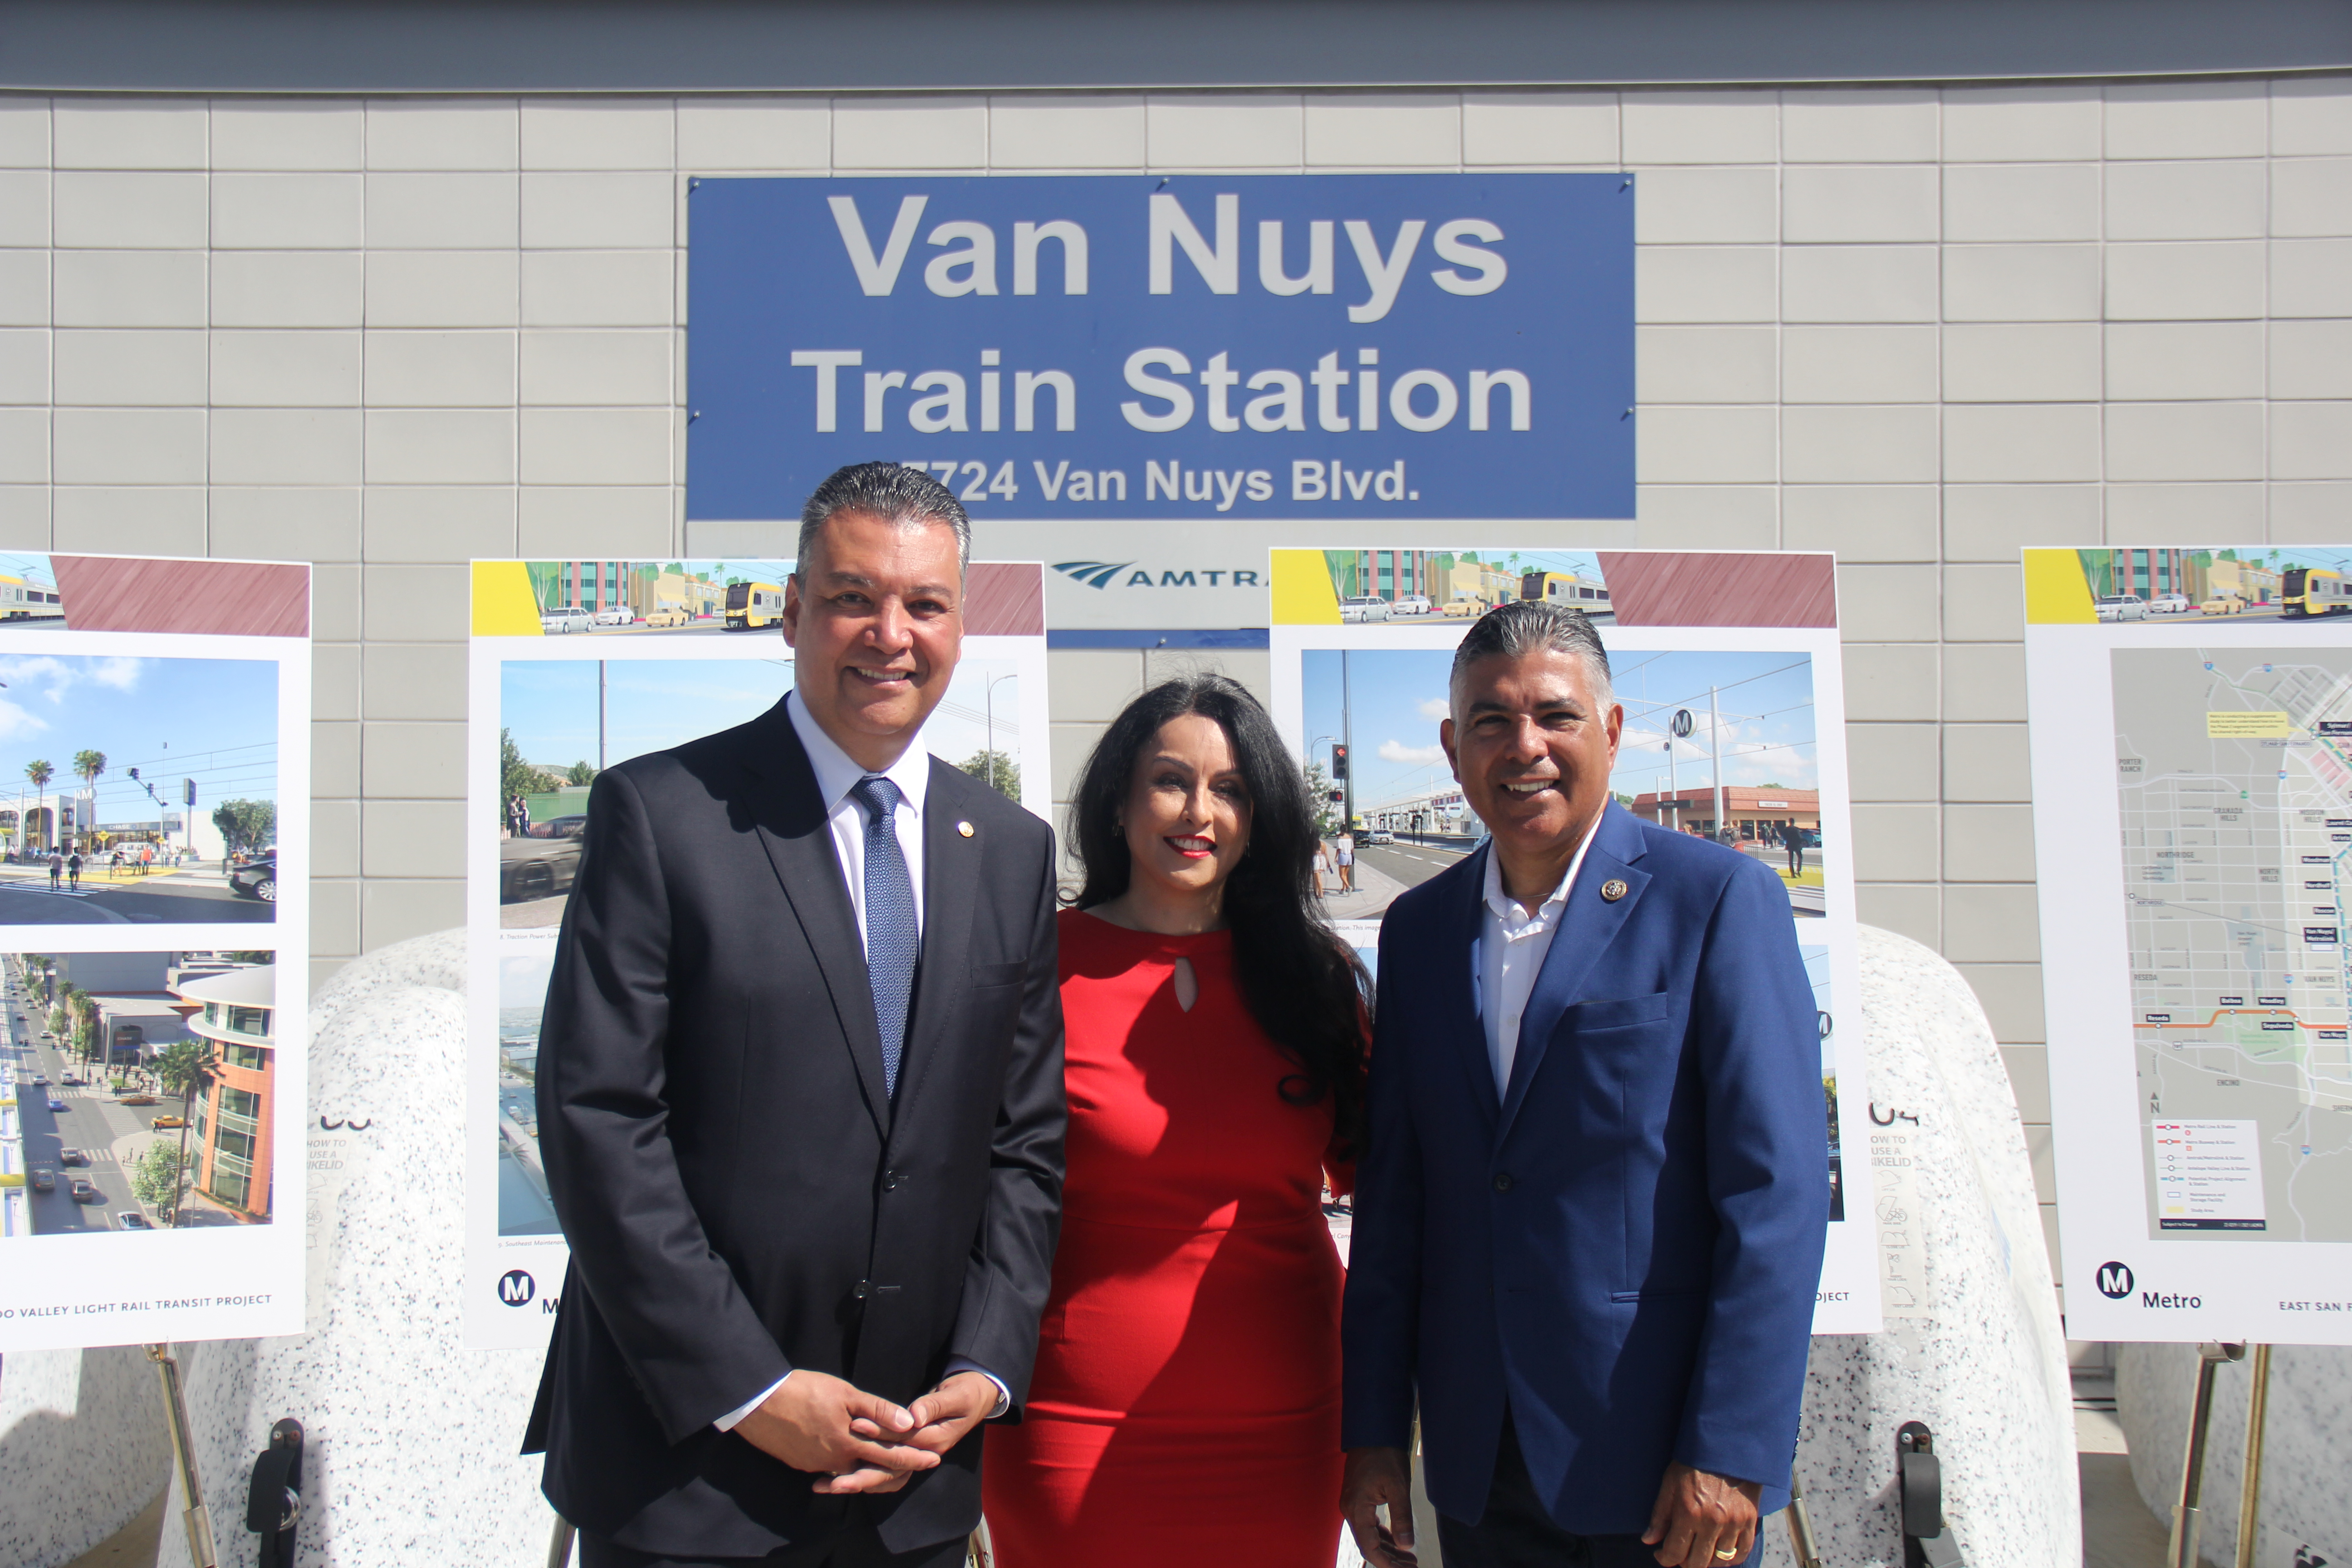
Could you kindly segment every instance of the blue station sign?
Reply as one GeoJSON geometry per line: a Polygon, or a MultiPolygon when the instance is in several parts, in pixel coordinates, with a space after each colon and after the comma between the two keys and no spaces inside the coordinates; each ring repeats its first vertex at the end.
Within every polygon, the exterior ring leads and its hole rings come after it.
{"type": "Polygon", "coordinates": [[[1634,512],[1633,181],[1614,173],[1371,175],[700,179],[688,195],[688,517],[697,520],[787,520],[822,477],[845,462],[882,458],[928,465],[980,516],[1024,520],[1142,518],[1630,519],[1634,512]]]}

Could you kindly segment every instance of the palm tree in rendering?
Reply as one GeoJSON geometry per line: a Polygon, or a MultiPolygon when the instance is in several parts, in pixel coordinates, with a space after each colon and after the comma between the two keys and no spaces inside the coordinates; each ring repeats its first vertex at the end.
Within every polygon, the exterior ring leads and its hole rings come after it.
{"type": "MultiPolygon", "coordinates": [[[[200,1037],[180,1041],[163,1048],[155,1058],[155,1074],[165,1093],[180,1096],[184,1104],[180,1117],[179,1169],[184,1175],[187,1167],[186,1150],[194,1100],[210,1085],[216,1064],[214,1042],[200,1037]]],[[[181,1215],[180,1191],[187,1184],[184,1179],[181,1188],[176,1188],[166,1225],[176,1229],[181,1215]]]]}
{"type": "MultiPolygon", "coordinates": [[[[107,769],[108,760],[103,751],[83,750],[74,754],[73,764],[74,772],[83,779],[88,796],[89,814],[95,817],[95,782],[107,769]]],[[[94,824],[88,822],[78,822],[77,828],[78,837],[86,841],[94,824]]]]}
{"type": "Polygon", "coordinates": [[[26,778],[33,784],[35,792],[35,810],[37,814],[42,808],[42,793],[56,773],[52,765],[45,760],[37,760],[26,763],[25,770],[26,778]]]}

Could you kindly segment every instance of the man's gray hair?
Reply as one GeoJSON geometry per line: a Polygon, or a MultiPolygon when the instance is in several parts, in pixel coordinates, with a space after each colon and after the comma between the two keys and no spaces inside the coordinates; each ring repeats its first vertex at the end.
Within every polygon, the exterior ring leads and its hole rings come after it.
{"type": "Polygon", "coordinates": [[[934,523],[950,527],[957,540],[960,572],[970,564],[971,519],[951,490],[932,477],[928,469],[897,462],[871,461],[842,467],[822,481],[804,504],[798,541],[794,574],[811,555],[821,530],[835,513],[845,510],[866,512],[905,530],[934,523]]]}
{"type": "Polygon", "coordinates": [[[1528,601],[1506,603],[1486,613],[1472,626],[1455,650],[1449,679],[1449,703],[1457,702],[1462,683],[1470,666],[1490,658],[1517,658],[1548,648],[1580,658],[1594,700],[1601,712],[1613,704],[1613,690],[1607,652],[1592,623],[1584,611],[1567,605],[1528,601]]]}

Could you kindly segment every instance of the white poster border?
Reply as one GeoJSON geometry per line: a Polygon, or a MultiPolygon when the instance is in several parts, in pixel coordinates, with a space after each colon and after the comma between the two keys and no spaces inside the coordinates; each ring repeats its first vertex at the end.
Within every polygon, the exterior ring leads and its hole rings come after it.
{"type": "Polygon", "coordinates": [[[2191,619],[2133,624],[2028,625],[2025,638],[2031,764],[2054,1170],[2064,1218],[2061,1232],[2062,1276],[2070,1338],[2119,1342],[2352,1344],[2352,1243],[2227,1240],[2149,1237],[2133,1039],[2121,808],[2115,787],[2115,715],[2110,654],[2126,648],[2352,647],[2352,626],[2191,619]]]}
{"type": "Polygon", "coordinates": [[[0,1352],[271,1336],[302,1332],[306,1278],[309,1097],[312,637],[296,637],[0,628],[0,657],[73,656],[268,661],[277,668],[276,774],[279,884],[273,921],[104,924],[0,924],[0,952],[83,952],[271,951],[277,962],[270,1224],[0,1238],[0,1352]]]}
{"type": "MultiPolygon", "coordinates": [[[[1836,627],[1621,626],[1603,623],[1598,628],[1612,656],[1642,652],[1802,652],[1811,659],[1819,797],[1825,840],[1842,846],[1842,854],[1824,862],[1824,913],[1816,932],[1813,921],[1801,922],[1800,939],[1828,947],[1834,1017],[1843,1024],[1833,1032],[1845,1220],[1830,1226],[1813,1324],[1814,1334],[1877,1332],[1883,1327],[1872,1175],[1867,1061],[1863,1028],[1841,642],[1836,627]]],[[[1449,618],[1426,624],[1274,625],[1269,631],[1273,717],[1287,744],[1303,732],[1304,695],[1300,656],[1309,649],[1445,649],[1457,646],[1471,622],[1449,618]]]]}
{"type": "MultiPolygon", "coordinates": [[[[469,718],[467,750],[467,920],[469,973],[465,1080],[463,1344],[469,1349],[544,1348],[569,1263],[569,1248],[561,1235],[504,1237],[499,1234],[497,1138],[499,992],[499,960],[533,946],[553,947],[555,928],[502,931],[499,925],[497,792],[484,784],[498,777],[503,665],[510,659],[532,660],[781,663],[790,660],[792,649],[773,632],[734,636],[475,637],[469,640],[469,718]]],[[[978,634],[962,638],[961,661],[1010,661],[1019,673],[1017,710],[1024,808],[1050,822],[1052,789],[1046,637],[978,634]]],[[[776,693],[781,700],[790,683],[780,679],[776,693]]]]}

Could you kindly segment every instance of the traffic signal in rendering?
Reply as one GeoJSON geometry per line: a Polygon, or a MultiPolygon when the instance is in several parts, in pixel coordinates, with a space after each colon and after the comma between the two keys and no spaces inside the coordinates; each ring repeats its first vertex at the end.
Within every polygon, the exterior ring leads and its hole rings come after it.
{"type": "Polygon", "coordinates": [[[1332,750],[1331,777],[1336,781],[1344,781],[1349,777],[1348,765],[1349,762],[1348,748],[1345,744],[1334,743],[1332,750]]]}

